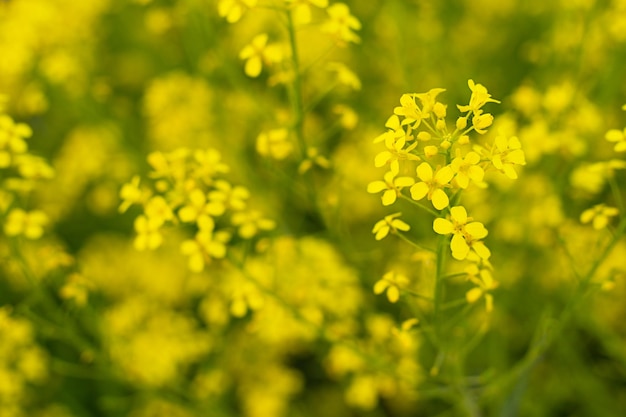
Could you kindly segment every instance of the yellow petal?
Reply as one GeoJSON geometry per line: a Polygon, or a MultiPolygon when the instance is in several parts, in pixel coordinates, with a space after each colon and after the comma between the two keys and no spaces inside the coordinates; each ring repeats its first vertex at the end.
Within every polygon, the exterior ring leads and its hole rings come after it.
{"type": "Polygon", "coordinates": [[[440,189],[437,189],[433,192],[432,197],[432,201],[433,205],[436,209],[441,210],[448,206],[449,204],[449,199],[447,195],[444,191],[440,189]]]}
{"type": "Polygon", "coordinates": [[[454,175],[454,172],[450,166],[445,166],[439,170],[435,176],[435,181],[439,184],[446,184],[450,182],[454,175]]]}
{"type": "Polygon", "coordinates": [[[410,191],[412,199],[417,200],[415,201],[420,200],[426,196],[428,194],[429,188],[427,184],[423,182],[419,182],[411,187],[410,191]]]}
{"type": "Polygon", "coordinates": [[[483,295],[483,291],[480,287],[475,287],[471,289],[466,293],[466,299],[470,304],[476,302],[483,295]]]}
{"type": "Polygon", "coordinates": [[[394,185],[395,185],[400,188],[412,186],[415,182],[413,178],[409,177],[399,177],[394,181],[394,185]]]}
{"type": "Polygon", "coordinates": [[[472,236],[473,239],[481,239],[487,236],[488,232],[487,230],[482,223],[478,222],[474,222],[467,224],[465,227],[465,231],[472,236]]]}
{"type": "Polygon", "coordinates": [[[483,259],[487,259],[490,257],[491,253],[489,249],[485,246],[483,242],[477,241],[479,242],[473,242],[472,244],[472,248],[478,255],[480,257],[483,259]]]}
{"type": "Polygon", "coordinates": [[[408,224],[403,221],[398,219],[394,219],[391,224],[396,229],[402,231],[406,231],[410,230],[410,226],[408,224]]]}
{"type": "Polygon", "coordinates": [[[262,70],[262,62],[260,57],[254,56],[247,60],[245,66],[244,70],[246,74],[250,77],[255,78],[259,76],[262,70]]]}
{"type": "Polygon", "coordinates": [[[453,257],[458,260],[462,260],[466,258],[468,254],[470,249],[465,240],[462,236],[458,235],[454,235],[452,238],[450,247],[451,247],[453,257]]]}
{"type": "Polygon", "coordinates": [[[373,289],[374,293],[378,295],[383,293],[387,288],[389,286],[389,282],[383,279],[377,281],[374,286],[373,289]]]}
{"type": "Polygon", "coordinates": [[[432,180],[433,176],[433,172],[432,168],[429,163],[424,162],[417,167],[417,176],[423,181],[428,182],[432,180]]]}
{"type": "Polygon", "coordinates": [[[466,209],[462,206],[455,206],[450,209],[451,215],[451,216],[457,223],[464,224],[467,222],[467,213],[466,209]]]}
{"type": "Polygon", "coordinates": [[[438,218],[434,220],[433,225],[433,230],[437,233],[443,235],[449,234],[453,232],[454,227],[452,223],[446,219],[440,218],[438,218]]]}
{"type": "Polygon", "coordinates": [[[395,190],[386,190],[382,197],[382,203],[384,206],[388,206],[394,203],[396,203],[395,202],[397,198],[397,194],[395,190]]]}
{"type": "Polygon", "coordinates": [[[397,302],[400,296],[400,293],[398,287],[394,286],[390,286],[387,290],[387,297],[390,302],[393,303],[397,302]]]}
{"type": "Polygon", "coordinates": [[[388,188],[387,184],[385,182],[381,181],[375,181],[368,184],[367,191],[369,193],[377,193],[382,191],[388,188]]]}

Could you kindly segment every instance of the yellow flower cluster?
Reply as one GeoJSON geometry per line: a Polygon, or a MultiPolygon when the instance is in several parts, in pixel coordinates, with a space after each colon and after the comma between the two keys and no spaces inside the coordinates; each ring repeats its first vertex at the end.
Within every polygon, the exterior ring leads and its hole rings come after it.
{"type": "Polygon", "coordinates": [[[143,206],[143,212],[135,219],[134,226],[137,235],[134,242],[135,248],[139,250],[156,250],[163,242],[163,230],[166,225],[175,225],[188,226],[195,233],[194,238],[186,240],[181,244],[181,252],[188,257],[190,271],[201,272],[207,263],[214,259],[221,259],[226,256],[228,245],[239,239],[250,239],[265,231],[273,230],[275,222],[266,218],[259,212],[248,207],[249,190],[241,186],[235,186],[222,177],[230,169],[221,159],[221,154],[213,149],[191,151],[184,147],[168,153],[154,152],[147,157],[152,170],[150,176],[153,182],[153,187],[141,187],[140,177],[135,177],[121,188],[120,195],[122,200],[120,211],[125,212],[133,203],[143,206]]]}
{"type": "Polygon", "coordinates": [[[48,374],[48,362],[44,350],[38,346],[34,338],[34,329],[29,321],[20,318],[12,317],[9,307],[0,307],[0,361],[0,414],[10,416],[21,416],[23,411],[28,409],[33,391],[39,384],[45,380],[48,374]]]}
{"type": "MultiPolygon", "coordinates": [[[[624,209],[623,205],[616,181],[614,171],[617,169],[626,169],[626,161],[615,159],[599,162],[594,165],[602,170],[598,187],[596,188],[601,189],[604,185],[604,180],[608,181],[612,188],[614,201],[619,207],[608,206],[603,203],[597,204],[583,211],[580,216],[580,221],[585,224],[591,223],[596,230],[601,230],[607,227],[610,223],[612,218],[618,216],[624,209]]],[[[606,132],[605,139],[609,142],[614,143],[614,151],[619,153],[626,152],[626,127],[622,130],[612,129],[606,132]]],[[[621,108],[626,111],[626,104],[621,108]]]]}
{"type": "MultiPolygon", "coordinates": [[[[306,113],[323,97],[335,88],[344,85],[352,89],[360,89],[360,79],[343,64],[338,62],[324,62],[327,54],[336,47],[343,47],[350,43],[357,43],[359,39],[355,32],[361,28],[359,20],[351,14],[349,7],[343,3],[330,4],[328,0],[277,0],[264,5],[255,1],[223,0],[218,3],[219,14],[232,24],[239,21],[245,12],[252,10],[260,14],[265,9],[275,13],[271,21],[284,23],[286,36],[276,39],[275,25],[268,25],[268,31],[257,34],[240,50],[239,58],[244,61],[244,73],[251,78],[256,78],[268,72],[267,81],[270,86],[284,85],[287,91],[292,110],[291,120],[285,123],[283,115],[277,113],[278,127],[274,126],[262,130],[256,139],[256,150],[261,156],[276,160],[285,160],[295,154],[298,162],[296,172],[303,175],[314,167],[329,168],[331,163],[316,146],[312,146],[304,139],[309,133],[304,130],[306,113]],[[327,80],[314,88],[308,87],[313,93],[313,106],[305,105],[304,81],[313,78],[302,68],[325,64],[327,72],[332,74],[330,91],[327,80]],[[305,59],[306,47],[298,29],[306,27],[316,31],[314,42],[319,45],[328,44],[329,51],[321,52],[317,56],[305,59]]],[[[357,122],[356,112],[344,105],[336,105],[333,111],[340,117],[339,124],[346,129],[353,129],[357,122]]]]}
{"type": "MultiPolygon", "coordinates": [[[[466,192],[471,186],[486,187],[484,179],[486,171],[497,171],[512,179],[518,178],[515,167],[525,165],[525,156],[518,138],[499,133],[491,143],[476,143],[469,138],[472,131],[482,136],[493,123],[494,117],[482,109],[487,103],[498,103],[483,85],[468,80],[471,94],[468,105],[456,105],[461,114],[452,126],[446,121],[447,107],[437,97],[446,90],[437,87],[425,93],[405,94],[400,98],[400,104],[386,123],[387,131],[375,138],[374,143],[383,143],[385,148],[375,156],[374,166],[388,168],[382,179],[368,184],[369,193],[382,193],[382,204],[387,207],[394,204],[401,198],[436,216],[432,227],[437,234],[451,237],[449,244],[453,258],[460,261],[467,260],[478,265],[486,263],[492,253],[482,241],[489,234],[484,225],[468,216],[466,208],[459,204],[462,192],[466,192]],[[434,210],[419,202],[425,199],[430,201],[434,210]]],[[[378,241],[391,233],[396,234],[405,240],[409,238],[401,233],[411,230],[410,224],[400,219],[400,212],[386,217],[374,226],[373,232],[378,241]]],[[[390,302],[398,301],[400,285],[395,281],[407,279],[392,272],[387,273],[375,286],[374,291],[379,294],[386,290],[390,302]]],[[[474,282],[482,283],[467,296],[469,302],[496,285],[493,280],[481,280],[475,277],[474,282]]]]}
{"type": "Polygon", "coordinates": [[[29,239],[37,239],[43,235],[44,229],[48,222],[48,217],[43,211],[39,210],[28,211],[20,207],[22,200],[31,192],[38,180],[43,179],[51,179],[54,175],[54,171],[42,158],[32,155],[29,151],[26,140],[33,134],[31,128],[23,123],[17,123],[0,108],[0,171],[3,177],[0,192],[0,213],[4,220],[4,233],[8,236],[24,236],[29,239]]]}

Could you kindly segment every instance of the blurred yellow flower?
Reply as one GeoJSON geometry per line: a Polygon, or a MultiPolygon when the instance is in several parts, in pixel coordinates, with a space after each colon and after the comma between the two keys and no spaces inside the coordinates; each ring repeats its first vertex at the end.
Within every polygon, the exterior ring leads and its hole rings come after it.
{"type": "Polygon", "coordinates": [[[410,282],[408,278],[403,274],[397,273],[393,271],[389,271],[383,275],[382,279],[376,282],[373,289],[374,293],[378,295],[386,291],[387,299],[392,303],[398,302],[400,295],[400,289],[407,286],[410,282]]]}
{"type": "Polygon", "coordinates": [[[616,217],[619,213],[618,208],[606,206],[605,204],[598,204],[582,212],[580,216],[580,220],[583,224],[592,223],[594,229],[600,230],[606,227],[609,223],[611,217],[616,217]]]}
{"type": "Polygon", "coordinates": [[[28,212],[24,210],[16,208],[11,210],[7,216],[4,227],[5,233],[9,236],[14,236],[23,235],[30,239],[38,239],[43,235],[44,227],[48,222],[48,217],[42,210],[35,210],[28,212]]]}
{"type": "Polygon", "coordinates": [[[339,46],[343,46],[348,42],[357,43],[361,40],[353,31],[361,29],[361,24],[359,20],[351,14],[348,6],[343,3],[334,3],[326,9],[329,17],[327,21],[322,25],[321,30],[329,34],[334,37],[339,46]]]}
{"type": "Polygon", "coordinates": [[[375,240],[381,240],[387,236],[390,232],[395,233],[399,230],[402,231],[406,231],[410,230],[410,226],[402,220],[398,219],[401,215],[401,213],[395,213],[390,215],[386,216],[375,224],[372,231],[375,235],[375,240]]]}
{"type": "Polygon", "coordinates": [[[218,4],[218,12],[220,16],[225,18],[230,23],[234,23],[240,20],[243,15],[247,10],[252,8],[256,6],[258,0],[220,0],[218,4]]]}

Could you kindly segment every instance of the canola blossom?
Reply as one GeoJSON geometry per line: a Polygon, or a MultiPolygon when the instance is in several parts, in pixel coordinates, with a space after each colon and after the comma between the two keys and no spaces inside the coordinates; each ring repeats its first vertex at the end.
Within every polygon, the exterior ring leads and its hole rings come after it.
{"type": "Polygon", "coordinates": [[[523,416],[620,416],[626,411],[624,301],[626,290],[626,90],[621,70],[626,62],[626,9],[623,1],[463,0],[418,1],[402,0],[89,0],[0,0],[0,381],[0,417],[157,417],[523,416]]]}

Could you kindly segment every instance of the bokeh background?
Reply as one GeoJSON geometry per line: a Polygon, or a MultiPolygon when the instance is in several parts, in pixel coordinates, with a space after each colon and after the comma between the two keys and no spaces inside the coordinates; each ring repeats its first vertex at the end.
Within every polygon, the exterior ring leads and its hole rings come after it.
{"type": "MultiPolygon", "coordinates": [[[[599,202],[616,207],[625,190],[624,160],[604,138],[606,131],[626,126],[626,2],[622,0],[538,0],[344,1],[361,24],[358,43],[335,46],[332,37],[320,35],[319,24],[327,13],[315,7],[312,22],[298,29],[296,38],[303,71],[304,134],[328,161],[299,177],[297,161],[260,155],[257,146],[259,134],[288,124],[292,114],[289,91],[265,69],[257,79],[247,76],[239,53],[261,31],[286,42],[284,23],[273,8],[256,7],[231,24],[218,14],[218,0],[8,0],[0,2],[0,94],[7,96],[6,113],[33,128],[29,151],[48,160],[56,175],[35,188],[25,205],[43,210],[51,220],[43,239],[20,242],[22,257],[15,256],[13,239],[1,237],[0,320],[0,416],[433,416],[622,416],[626,409],[625,245],[614,225],[599,231],[579,222],[581,212],[599,202]],[[445,351],[432,345],[422,331],[402,332],[401,323],[428,307],[406,294],[394,305],[371,288],[392,267],[410,275],[412,291],[432,292],[432,259],[397,239],[374,240],[371,227],[384,216],[401,210],[412,223],[411,237],[433,243],[432,219],[400,200],[392,212],[365,189],[383,173],[372,164],[380,146],[373,144],[403,94],[446,88],[441,97],[451,114],[469,99],[468,78],[484,85],[501,104],[488,104],[496,119],[485,141],[501,130],[519,136],[528,162],[516,181],[490,176],[489,187],[466,193],[464,202],[488,229],[495,278],[494,311],[451,309],[445,351]],[[258,250],[241,270],[226,262],[211,262],[202,273],[190,272],[178,246],[194,233],[178,226],[168,230],[162,248],[138,252],[133,246],[137,205],[120,214],[120,189],[136,175],[149,182],[148,153],[182,148],[217,149],[230,168],[228,180],[249,190],[251,203],[277,224],[274,232],[245,244],[258,250]],[[23,275],[23,260],[35,272],[35,288],[23,275]],[[338,67],[353,72],[359,79],[340,80],[338,67]],[[588,269],[595,268],[588,286],[579,284],[588,269]]],[[[462,278],[450,285],[449,299],[462,298],[470,285],[462,278]]]]}

